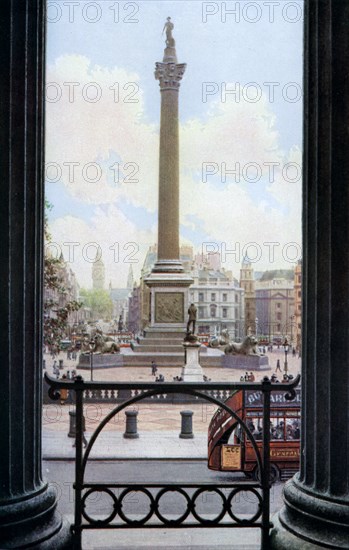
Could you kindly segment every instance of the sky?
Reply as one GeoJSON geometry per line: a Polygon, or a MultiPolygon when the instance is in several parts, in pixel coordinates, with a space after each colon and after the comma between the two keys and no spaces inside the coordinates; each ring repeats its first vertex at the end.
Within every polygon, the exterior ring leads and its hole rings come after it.
{"type": "Polygon", "coordinates": [[[180,163],[180,243],[192,245],[197,252],[220,251],[223,265],[237,277],[244,254],[249,255],[255,270],[290,268],[301,256],[302,68],[303,3],[284,0],[251,2],[247,1],[205,2],[194,0],[118,2],[106,0],[97,2],[48,0],[46,92],[46,197],[53,206],[49,218],[52,241],[48,248],[55,254],[62,252],[83,287],[91,287],[92,261],[102,258],[106,268],[106,282],[114,287],[125,287],[130,264],[138,278],[147,248],[157,241],[157,217],[160,99],[159,84],[154,77],[155,62],[162,61],[165,38],[163,27],[168,15],[173,19],[178,62],[188,64],[179,91],[180,163]]]}

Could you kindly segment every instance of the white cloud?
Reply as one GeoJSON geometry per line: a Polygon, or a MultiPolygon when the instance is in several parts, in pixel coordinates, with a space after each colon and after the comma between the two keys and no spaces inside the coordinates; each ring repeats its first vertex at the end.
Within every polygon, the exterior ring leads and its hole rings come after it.
{"type": "MultiPolygon", "coordinates": [[[[100,204],[114,202],[130,197],[135,205],[141,204],[153,212],[156,207],[156,200],[152,191],[156,185],[158,150],[158,141],[156,128],[152,125],[143,122],[144,112],[142,92],[139,87],[139,76],[120,68],[108,69],[91,65],[86,56],[66,55],[58,58],[53,66],[48,67],[47,82],[47,129],[46,164],[56,163],[62,171],[62,180],[72,195],[89,203],[100,204]],[[117,185],[115,161],[108,158],[111,151],[118,156],[120,167],[120,179],[117,185]],[[122,172],[127,175],[140,180],[136,183],[123,182],[122,172]],[[52,102],[57,93],[62,95],[58,101],[52,102]],[[92,167],[89,163],[99,164],[100,169],[92,167]],[[95,98],[100,98],[95,102],[90,102],[95,98]],[[75,167],[70,163],[79,163],[75,167]],[[96,182],[90,181],[99,178],[96,182]]],[[[47,171],[50,181],[55,178],[56,170],[55,166],[47,171]]]]}
{"type": "Polygon", "coordinates": [[[92,267],[97,255],[102,258],[105,266],[106,278],[106,288],[112,282],[112,287],[126,287],[127,276],[130,264],[132,265],[135,276],[139,276],[146,250],[154,241],[154,227],[146,231],[140,231],[135,224],[128,219],[116,207],[111,205],[106,212],[97,207],[91,222],[87,223],[73,215],[68,215],[54,221],[50,228],[53,243],[57,243],[66,260],[76,274],[80,285],[88,288],[92,286],[92,267]]]}
{"type": "MultiPolygon", "coordinates": [[[[46,163],[59,163],[62,170],[62,181],[71,195],[96,206],[93,218],[89,223],[71,215],[55,221],[52,228],[53,238],[60,242],[69,242],[73,238],[82,243],[97,241],[102,245],[108,279],[121,286],[126,282],[128,266],[122,260],[116,264],[110,247],[117,241],[123,246],[132,240],[140,246],[139,258],[142,265],[145,249],[156,240],[155,226],[141,232],[138,221],[121,213],[117,205],[122,201],[154,213],[157,207],[158,155],[159,140],[158,127],[147,122],[143,98],[138,75],[119,67],[108,69],[92,65],[85,56],[66,55],[58,58],[53,66],[49,67],[47,81],[55,84],[48,88],[47,95],[52,98],[57,90],[63,92],[60,101],[47,103],[47,132],[46,163]],[[118,158],[121,166],[132,162],[139,166],[138,183],[113,183],[111,166],[116,161],[110,152],[118,158]],[[85,182],[82,168],[89,163],[99,163],[102,167],[102,178],[96,183],[85,182]],[[79,162],[75,170],[74,181],[69,181],[68,163],[79,162]],[[101,99],[94,103],[85,100],[101,92],[101,99]],[[134,103],[127,102],[135,90],[134,103]],[[115,97],[117,83],[119,87],[119,98],[115,97]],[[67,82],[79,84],[75,86],[70,84],[70,98],[67,82]]],[[[180,125],[181,210],[181,223],[199,232],[198,225],[212,241],[226,242],[229,250],[232,243],[269,242],[280,241],[281,246],[290,241],[300,242],[301,224],[301,181],[289,182],[295,176],[292,167],[285,172],[283,168],[288,163],[302,164],[300,150],[295,146],[288,154],[280,149],[274,115],[266,99],[262,97],[258,103],[208,103],[206,120],[194,119],[180,125]],[[217,174],[203,178],[203,166],[208,162],[217,174]],[[260,177],[257,182],[245,181],[259,169],[260,177]],[[235,169],[237,174],[228,173],[235,169]]],[[[80,254],[73,267],[84,286],[91,285],[90,267],[80,254]]],[[[95,173],[92,165],[87,177],[92,178],[95,173]]],[[[125,171],[129,175],[133,168],[132,163],[125,171]]],[[[280,252],[279,263],[285,263],[280,252]]],[[[269,267],[267,262],[259,265],[264,268],[269,267]]]]}

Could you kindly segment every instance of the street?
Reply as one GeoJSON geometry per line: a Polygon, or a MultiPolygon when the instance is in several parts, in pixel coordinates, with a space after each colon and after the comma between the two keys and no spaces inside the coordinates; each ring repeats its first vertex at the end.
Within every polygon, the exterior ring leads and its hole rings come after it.
{"type": "MultiPolygon", "coordinates": [[[[87,465],[85,480],[86,482],[143,483],[199,483],[207,483],[220,484],[233,483],[238,480],[245,481],[245,475],[213,471],[208,469],[205,461],[192,461],[130,460],[128,461],[92,461],[87,465]]],[[[58,508],[61,513],[67,515],[73,514],[74,506],[74,492],[73,487],[74,473],[74,462],[62,461],[43,461],[43,474],[56,490],[58,499],[58,508]]],[[[234,501],[234,511],[241,515],[253,515],[256,510],[256,499],[250,494],[244,493],[234,501]]],[[[207,493],[202,496],[199,504],[205,514],[214,516],[219,513],[221,500],[218,495],[207,493]]],[[[178,494],[170,493],[169,497],[161,501],[161,512],[171,515],[179,512],[184,498],[178,494]]],[[[145,498],[132,492],[126,503],[128,512],[135,515],[143,514],[147,511],[145,498]]],[[[280,508],[282,504],[281,494],[284,483],[278,482],[272,486],[270,496],[271,510],[272,514],[280,508]]],[[[102,498],[95,498],[95,514],[107,515],[110,513],[106,499],[102,498]]]]}

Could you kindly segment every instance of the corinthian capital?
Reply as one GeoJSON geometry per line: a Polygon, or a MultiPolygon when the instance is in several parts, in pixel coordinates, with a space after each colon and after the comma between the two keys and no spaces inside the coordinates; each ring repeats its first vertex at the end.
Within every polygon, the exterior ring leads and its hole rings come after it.
{"type": "Polygon", "coordinates": [[[184,74],[186,68],[186,64],[167,63],[157,62],[155,70],[155,77],[159,82],[161,90],[172,89],[178,90],[180,86],[180,82],[184,74]]]}

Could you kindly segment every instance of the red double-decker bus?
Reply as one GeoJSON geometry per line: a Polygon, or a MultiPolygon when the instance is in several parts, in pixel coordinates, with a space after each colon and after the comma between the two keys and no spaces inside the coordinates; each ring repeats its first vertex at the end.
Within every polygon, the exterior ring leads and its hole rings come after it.
{"type": "MultiPolygon", "coordinates": [[[[296,388],[296,398],[292,401],[286,401],[285,392],[280,384],[280,391],[271,392],[270,431],[270,478],[271,482],[281,479],[286,479],[299,470],[300,445],[300,390],[296,388]]],[[[213,470],[230,471],[240,471],[259,480],[259,470],[254,449],[249,439],[236,420],[225,409],[219,408],[213,416],[208,429],[208,467],[213,470]]],[[[261,391],[244,391],[236,391],[225,403],[243,420],[252,433],[260,452],[262,451],[263,423],[263,396],[261,391]]]]}

